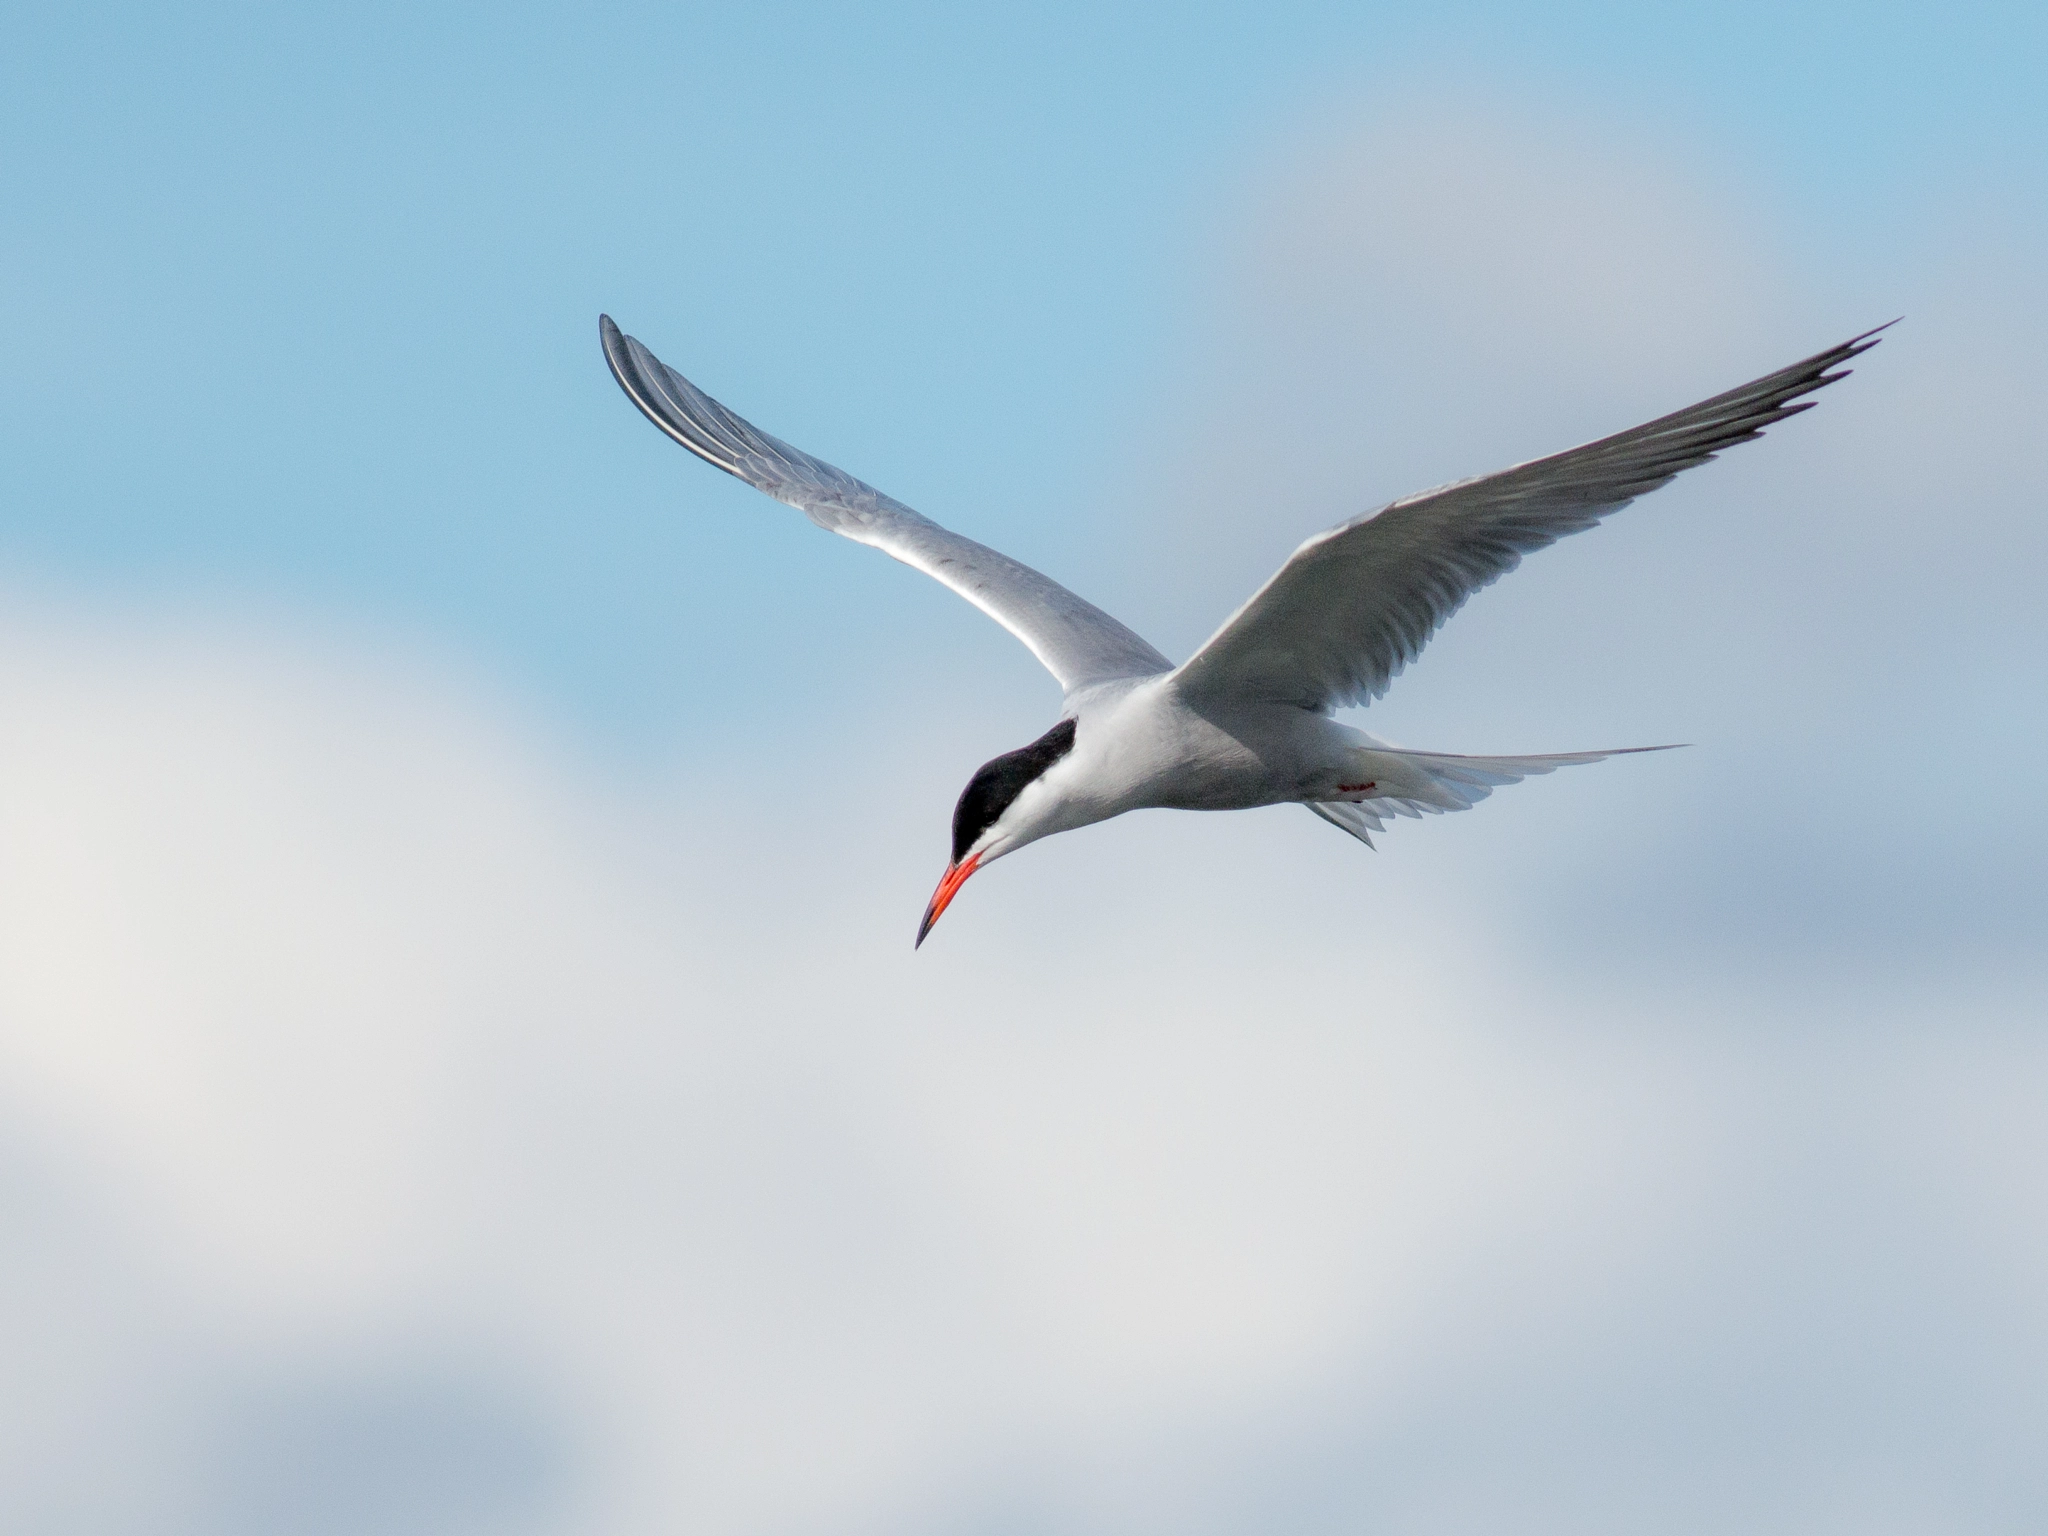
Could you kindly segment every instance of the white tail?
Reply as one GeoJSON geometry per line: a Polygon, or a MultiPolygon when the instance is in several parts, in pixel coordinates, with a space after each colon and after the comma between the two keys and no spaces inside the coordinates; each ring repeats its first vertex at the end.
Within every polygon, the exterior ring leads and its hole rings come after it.
{"type": "Polygon", "coordinates": [[[1474,756],[1412,751],[1373,744],[1362,770],[1376,786],[1374,793],[1341,800],[1304,802],[1310,811],[1372,847],[1371,833],[1383,830],[1386,819],[1394,815],[1417,817],[1466,809],[1487,797],[1496,788],[1566,766],[1596,762],[1612,756],[1674,749],[1675,745],[1557,754],[1513,756],[1474,756]]]}

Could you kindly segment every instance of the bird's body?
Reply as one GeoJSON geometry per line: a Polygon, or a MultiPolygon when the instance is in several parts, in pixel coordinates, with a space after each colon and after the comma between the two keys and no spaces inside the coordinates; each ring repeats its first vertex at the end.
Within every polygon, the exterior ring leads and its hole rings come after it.
{"type": "Polygon", "coordinates": [[[1842,376],[1837,366],[1875,343],[1871,332],[1701,404],[1577,449],[1402,499],[1312,537],[1192,658],[1178,667],[1116,620],[1030,568],[937,525],[849,475],[757,430],[691,385],[602,316],[601,337],[614,377],[650,420],[697,455],[801,510],[820,526],[876,547],[942,581],[1005,625],[1041,659],[1066,691],[1060,720],[1038,742],[991,760],[971,780],[954,813],[952,857],[918,932],[919,943],[971,873],[1028,843],[1142,808],[1230,810],[1297,802],[1368,844],[1387,816],[1464,810],[1502,784],[1614,753],[1477,757],[1396,749],[1330,717],[1335,707],[1376,699],[1465,598],[1518,564],[1522,555],[1589,526],[1672,477],[1812,404],[1799,398],[1842,376]]]}
{"type": "Polygon", "coordinates": [[[1136,809],[1241,810],[1276,804],[1411,799],[1445,809],[1460,808],[1420,764],[1443,756],[1403,752],[1318,712],[1262,701],[1191,701],[1172,674],[1105,683],[1078,692],[1066,702],[1078,729],[1074,750],[1043,775],[1047,788],[1060,788],[1067,815],[1054,830],[1068,830],[1136,809]]]}
{"type": "Polygon", "coordinates": [[[1047,788],[1057,785],[1085,824],[1136,809],[1233,810],[1295,800],[1320,799],[1344,776],[1342,728],[1326,717],[1261,702],[1206,714],[1188,704],[1169,673],[1138,680],[1103,683],[1077,693],[1070,706],[1078,728],[1074,751],[1046,774],[1047,788]]]}

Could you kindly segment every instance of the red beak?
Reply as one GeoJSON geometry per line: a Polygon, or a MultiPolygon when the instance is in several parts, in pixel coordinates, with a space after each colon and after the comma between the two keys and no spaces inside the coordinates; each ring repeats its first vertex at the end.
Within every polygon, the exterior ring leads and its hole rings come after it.
{"type": "Polygon", "coordinates": [[[957,864],[949,865],[930,901],[919,928],[914,948],[919,947],[959,890],[978,867],[982,859],[976,854],[957,864]]]}

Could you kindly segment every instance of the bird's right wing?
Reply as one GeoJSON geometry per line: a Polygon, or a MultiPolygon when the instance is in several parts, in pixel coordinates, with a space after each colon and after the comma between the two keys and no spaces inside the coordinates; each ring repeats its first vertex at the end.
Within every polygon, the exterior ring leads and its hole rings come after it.
{"type": "Polygon", "coordinates": [[[601,339],[608,365],[627,396],[658,427],[697,456],[802,512],[820,527],[870,545],[940,581],[988,614],[1023,642],[1068,692],[1091,683],[1167,672],[1172,664],[1130,629],[1045,576],[992,549],[949,531],[863,482],[753,427],[663,364],[641,343],[621,332],[608,316],[600,316],[601,339]]]}
{"type": "Polygon", "coordinates": [[[1574,449],[1395,501],[1379,511],[1322,532],[1309,540],[1176,674],[1176,682],[1192,700],[1206,696],[1287,703],[1318,711],[1375,699],[1469,596],[1517,566],[1524,555],[1584,529],[1728,447],[1757,437],[1765,427],[1812,406],[1802,397],[1845,375],[1838,366],[1875,344],[1873,331],[1692,407],[1574,449]]]}

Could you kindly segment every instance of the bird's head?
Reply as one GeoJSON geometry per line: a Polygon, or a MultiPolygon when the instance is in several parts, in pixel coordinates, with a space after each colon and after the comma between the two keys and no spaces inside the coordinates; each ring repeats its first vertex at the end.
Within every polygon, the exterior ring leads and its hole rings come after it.
{"type": "Polygon", "coordinates": [[[916,943],[922,942],[968,878],[987,863],[1066,825],[1058,785],[1048,782],[1049,772],[1072,752],[1076,736],[1076,721],[1067,717],[1032,744],[992,759],[975,772],[955,807],[951,860],[921,920],[916,943]]]}

